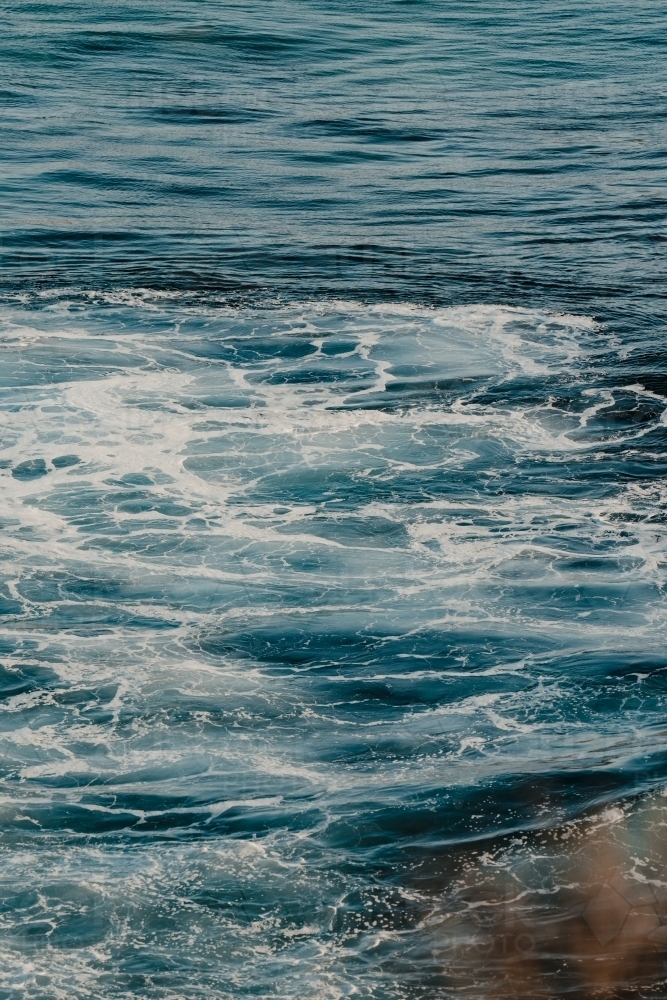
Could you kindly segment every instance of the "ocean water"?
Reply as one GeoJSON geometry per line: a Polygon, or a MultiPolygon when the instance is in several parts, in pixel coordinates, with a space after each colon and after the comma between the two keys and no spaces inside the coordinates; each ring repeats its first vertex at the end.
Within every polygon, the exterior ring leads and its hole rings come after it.
{"type": "Polygon", "coordinates": [[[0,107],[0,997],[5,998],[512,998],[667,997],[667,277],[667,17],[659,2],[403,2],[148,2],[2,4],[0,107]]]}

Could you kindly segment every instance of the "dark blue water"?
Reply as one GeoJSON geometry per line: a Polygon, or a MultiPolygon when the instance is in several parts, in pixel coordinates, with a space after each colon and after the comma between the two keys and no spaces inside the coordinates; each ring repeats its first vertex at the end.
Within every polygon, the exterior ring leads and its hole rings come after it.
{"type": "Polygon", "coordinates": [[[0,996],[10,998],[377,998],[667,996],[667,618],[665,526],[667,494],[667,19],[660,3],[341,2],[169,3],[19,3],[2,6],[0,42],[2,137],[0,184],[0,996]]]}

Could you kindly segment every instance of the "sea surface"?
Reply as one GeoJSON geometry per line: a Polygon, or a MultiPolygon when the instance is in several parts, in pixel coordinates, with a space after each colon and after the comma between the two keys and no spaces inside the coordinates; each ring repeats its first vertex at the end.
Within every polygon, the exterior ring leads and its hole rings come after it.
{"type": "Polygon", "coordinates": [[[411,1000],[667,996],[667,13],[659,0],[565,2],[482,0],[324,0],[16,2],[0,9],[0,998],[411,1000]]]}

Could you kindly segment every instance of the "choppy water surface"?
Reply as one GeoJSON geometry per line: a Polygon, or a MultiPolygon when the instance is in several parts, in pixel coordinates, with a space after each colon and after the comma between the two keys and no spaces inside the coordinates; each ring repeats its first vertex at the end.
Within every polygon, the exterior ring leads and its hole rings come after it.
{"type": "Polygon", "coordinates": [[[562,997],[667,995],[667,708],[665,504],[667,497],[667,388],[665,336],[665,24],[658,4],[588,6],[408,4],[352,5],[286,4],[15,5],[3,13],[0,341],[0,736],[0,995],[14,997],[562,997]]]}

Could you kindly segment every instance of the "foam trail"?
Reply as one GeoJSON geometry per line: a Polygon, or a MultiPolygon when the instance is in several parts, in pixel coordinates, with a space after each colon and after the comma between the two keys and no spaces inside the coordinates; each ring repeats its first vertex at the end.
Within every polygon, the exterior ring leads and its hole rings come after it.
{"type": "Polygon", "coordinates": [[[597,891],[621,895],[616,908],[650,929],[617,945],[616,981],[633,985],[662,958],[663,910],[656,873],[649,903],[637,902],[642,873],[658,863],[664,764],[665,569],[661,480],[640,470],[661,461],[665,398],[639,380],[610,381],[601,360],[610,345],[607,331],[588,318],[493,305],[448,309],[319,301],[264,309],[236,308],[139,290],[4,304],[0,329],[2,428],[0,634],[2,929],[0,988],[8,994],[67,996],[74,975],[80,995],[128,995],[138,967],[167,970],[154,995],[223,995],[219,969],[229,969],[233,995],[281,988],[290,997],[307,978],[314,996],[346,996],[354,981],[370,996],[404,996],[407,982],[429,983],[441,995],[539,995],[565,950],[574,954],[573,990],[594,982],[607,944],[576,951],[570,932],[597,891]],[[470,956],[501,909],[512,956],[492,952],[485,979],[470,956]],[[606,870],[584,876],[588,846],[592,844],[606,870]],[[603,818],[606,807],[623,818],[615,833],[603,818]]]}

